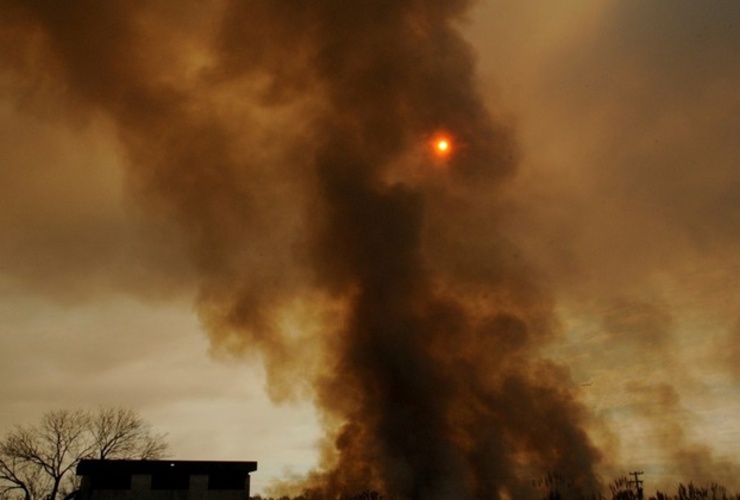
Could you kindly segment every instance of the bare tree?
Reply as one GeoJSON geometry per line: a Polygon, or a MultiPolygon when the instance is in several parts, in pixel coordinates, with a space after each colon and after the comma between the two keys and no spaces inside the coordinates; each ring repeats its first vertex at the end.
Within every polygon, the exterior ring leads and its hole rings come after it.
{"type": "Polygon", "coordinates": [[[153,434],[150,425],[146,422],[135,412],[129,409],[121,408],[101,408],[90,416],[89,430],[91,435],[93,448],[90,455],[100,459],[128,458],[149,459],[161,458],[167,451],[168,447],[163,434],[153,434]]]}
{"type": "Polygon", "coordinates": [[[163,435],[153,433],[149,425],[134,411],[122,408],[101,408],[94,412],[79,410],[56,410],[45,413],[38,426],[17,426],[0,441],[0,495],[9,498],[22,498],[26,500],[56,500],[76,489],[76,478],[72,472],[82,458],[131,458],[150,459],[163,457],[168,449],[163,435]]]}

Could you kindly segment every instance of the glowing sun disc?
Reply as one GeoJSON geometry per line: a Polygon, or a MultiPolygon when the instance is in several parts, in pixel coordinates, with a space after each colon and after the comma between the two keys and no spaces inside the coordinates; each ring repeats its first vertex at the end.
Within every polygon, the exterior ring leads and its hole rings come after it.
{"type": "Polygon", "coordinates": [[[432,148],[435,155],[441,158],[445,158],[451,154],[452,150],[452,144],[451,140],[447,137],[438,137],[432,140],[432,148]]]}

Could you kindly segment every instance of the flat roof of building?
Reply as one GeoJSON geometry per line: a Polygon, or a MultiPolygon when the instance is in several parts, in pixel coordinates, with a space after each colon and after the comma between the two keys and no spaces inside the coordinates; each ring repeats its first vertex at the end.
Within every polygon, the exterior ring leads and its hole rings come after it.
{"type": "Polygon", "coordinates": [[[115,473],[148,474],[168,472],[177,472],[191,474],[202,474],[236,472],[249,473],[257,470],[257,461],[204,461],[182,460],[100,460],[84,459],[79,462],[76,471],[77,475],[89,476],[94,475],[115,473]]]}

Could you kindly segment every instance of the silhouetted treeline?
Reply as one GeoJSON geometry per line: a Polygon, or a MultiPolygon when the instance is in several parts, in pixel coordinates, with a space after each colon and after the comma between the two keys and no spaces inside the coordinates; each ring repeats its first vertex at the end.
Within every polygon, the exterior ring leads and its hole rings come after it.
{"type": "MultiPolygon", "coordinates": [[[[325,500],[322,495],[314,492],[307,492],[303,494],[295,497],[284,496],[280,497],[263,497],[259,495],[250,497],[250,500],[325,500]]],[[[379,493],[374,491],[367,490],[362,492],[354,494],[349,494],[339,497],[339,500],[390,500],[379,493]]]]}
{"type": "MultiPolygon", "coordinates": [[[[326,500],[319,494],[307,492],[303,494],[295,497],[284,496],[280,497],[263,497],[259,495],[250,497],[250,500],[326,500]]],[[[354,494],[349,494],[339,497],[339,500],[390,500],[377,492],[369,490],[354,494]]]]}
{"type": "MultiPolygon", "coordinates": [[[[678,484],[676,493],[672,494],[658,490],[654,494],[649,496],[645,492],[641,497],[631,482],[626,478],[618,478],[609,484],[609,491],[606,495],[601,493],[577,494],[562,488],[569,485],[563,482],[558,475],[550,475],[542,480],[533,482],[535,486],[547,486],[548,490],[542,495],[542,500],[651,500],[740,500],[740,493],[732,493],[725,487],[716,483],[711,483],[706,486],[696,485],[692,482],[678,484]]],[[[322,496],[312,492],[307,492],[299,496],[265,497],[258,495],[250,497],[250,500],[337,500],[323,498],[322,496]]],[[[338,500],[395,500],[386,497],[377,492],[368,490],[359,493],[343,495],[338,500]]]]}
{"type": "Polygon", "coordinates": [[[655,495],[650,497],[650,500],[740,500],[740,493],[729,493],[725,487],[716,483],[712,483],[708,486],[697,486],[690,482],[687,485],[679,484],[677,494],[671,495],[658,491],[655,495]]]}
{"type": "Polygon", "coordinates": [[[690,481],[688,484],[679,483],[675,494],[672,494],[658,490],[654,494],[649,496],[645,492],[642,497],[637,492],[634,484],[625,477],[621,477],[612,482],[609,486],[610,495],[611,500],[640,500],[644,499],[651,500],[740,500],[740,493],[732,493],[728,492],[727,488],[716,483],[711,483],[707,486],[699,486],[690,481]]]}

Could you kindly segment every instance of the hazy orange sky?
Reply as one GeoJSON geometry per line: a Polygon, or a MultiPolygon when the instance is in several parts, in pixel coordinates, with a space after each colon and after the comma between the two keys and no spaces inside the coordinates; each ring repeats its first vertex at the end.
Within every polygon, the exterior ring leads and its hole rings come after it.
{"type": "MultiPolygon", "coordinates": [[[[734,1],[633,0],[487,1],[478,2],[460,27],[476,53],[478,86],[492,115],[512,130],[521,156],[517,171],[496,195],[504,234],[554,302],[561,333],[545,348],[549,357],[567,366],[590,414],[588,427],[592,439],[609,457],[602,466],[605,479],[642,468],[648,491],[679,479],[718,480],[740,489],[736,463],[740,455],[740,117],[740,3],[734,1]]],[[[265,368],[247,343],[225,353],[235,340],[221,337],[212,345],[193,305],[199,292],[193,242],[165,222],[169,207],[152,208],[140,201],[140,177],[125,168],[136,156],[124,148],[112,117],[88,108],[38,55],[39,37],[20,50],[9,50],[17,35],[12,15],[0,27],[0,100],[0,379],[0,431],[20,422],[35,421],[47,409],[116,403],[134,408],[168,436],[176,458],[258,460],[252,488],[259,492],[273,479],[307,471],[317,464],[320,434],[315,411],[302,397],[304,388],[284,389],[279,380],[267,390],[265,368]]],[[[233,98],[234,89],[222,87],[222,93],[197,104],[215,106],[214,117],[231,113],[265,126],[240,145],[240,155],[289,162],[309,135],[292,121],[315,103],[301,101],[274,115],[233,98]]],[[[210,29],[213,13],[195,13],[193,3],[159,2],[153,11],[169,20],[148,43],[177,48],[178,61],[152,58],[150,64],[176,68],[162,78],[190,78],[208,63],[199,37],[210,29]]],[[[301,208],[285,209],[278,229],[260,221],[245,239],[261,238],[239,258],[246,262],[301,239],[301,208]]],[[[265,170],[244,190],[260,192],[263,206],[282,203],[300,177],[286,179],[265,170]]],[[[303,281],[282,250],[269,259],[291,277],[275,288],[303,281]]],[[[292,381],[311,360],[308,346],[289,366],[292,381]]],[[[313,313],[300,310],[280,326],[299,330],[313,313]]],[[[475,228],[461,228],[470,240],[487,238],[475,228]]],[[[273,286],[271,274],[254,278],[273,286]]]]}

